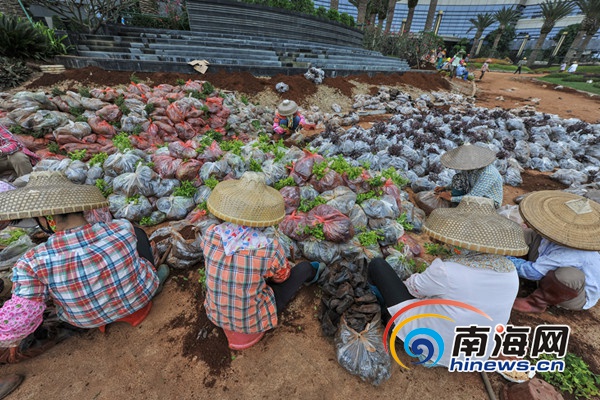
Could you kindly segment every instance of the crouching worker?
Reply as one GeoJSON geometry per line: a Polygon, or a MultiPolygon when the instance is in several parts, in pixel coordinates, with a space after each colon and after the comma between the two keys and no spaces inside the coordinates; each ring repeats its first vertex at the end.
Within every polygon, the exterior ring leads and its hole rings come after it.
{"type": "Polygon", "coordinates": [[[538,282],[538,287],[529,297],[516,299],[513,309],[521,312],[542,313],[549,306],[555,305],[570,310],[584,310],[593,307],[600,297],[600,215],[600,204],[580,196],[560,191],[548,191],[529,193],[519,205],[521,215],[526,223],[531,229],[526,229],[526,239],[531,244],[527,259],[509,257],[516,267],[520,277],[538,282]]]}
{"type": "Polygon", "coordinates": [[[154,259],[148,239],[142,230],[136,230],[128,220],[114,220],[109,223],[100,222],[91,225],[84,217],[82,212],[107,206],[108,202],[95,186],[72,184],[62,172],[32,172],[26,187],[0,193],[0,220],[12,220],[24,218],[35,218],[42,229],[51,235],[47,241],[27,251],[13,266],[12,297],[0,308],[0,347],[6,348],[0,353],[0,361],[12,363],[31,356],[25,350],[41,336],[35,331],[42,323],[47,304],[55,309],[59,320],[78,328],[97,328],[104,329],[105,325],[118,321],[128,322],[135,326],[150,312],[152,297],[157,294],[168,274],[168,267],[162,266],[157,273],[153,267],[154,259]]]}
{"type": "Polygon", "coordinates": [[[301,128],[314,129],[315,125],[307,123],[304,116],[298,111],[298,106],[293,100],[284,100],[278,106],[273,125],[274,137],[275,141],[281,138],[287,139],[301,128]]]}
{"type": "Polygon", "coordinates": [[[325,264],[302,262],[292,268],[285,257],[285,250],[276,237],[267,237],[262,228],[278,224],[285,216],[284,199],[278,191],[266,185],[264,175],[247,171],[239,180],[229,180],[221,182],[216,186],[207,201],[208,210],[215,216],[226,222],[208,227],[203,237],[202,247],[205,259],[206,283],[207,288],[205,306],[208,318],[216,325],[224,330],[231,349],[240,350],[248,348],[260,341],[266,331],[276,327],[278,322],[277,316],[294,296],[303,283],[311,283],[317,280],[325,264]]]}
{"type": "MultiPolygon", "coordinates": [[[[455,327],[483,326],[494,327],[498,324],[506,324],[510,316],[511,307],[517,294],[519,282],[515,267],[504,255],[524,255],[528,250],[521,227],[516,223],[501,216],[496,212],[490,199],[466,196],[456,208],[442,208],[434,210],[424,224],[424,232],[435,239],[461,248],[461,253],[444,260],[435,259],[424,272],[413,274],[403,282],[384,259],[373,259],[369,265],[368,278],[374,290],[391,316],[400,310],[421,300],[437,299],[433,304],[417,306],[404,312],[394,323],[407,322],[398,332],[398,338],[405,341],[416,328],[430,329],[438,333],[446,344],[441,355],[438,347],[420,361],[426,366],[451,366],[455,327]],[[443,301],[457,301],[476,308],[485,314],[463,307],[446,303],[443,301]],[[418,315],[442,315],[446,318],[420,318],[418,315]]],[[[489,346],[486,353],[479,356],[478,360],[485,360],[490,356],[493,346],[489,346]]],[[[488,343],[493,343],[493,328],[489,333],[488,343]]],[[[412,342],[404,345],[410,346],[412,342]]]]}
{"type": "Polygon", "coordinates": [[[443,199],[455,204],[460,202],[463,196],[467,196],[485,197],[493,200],[494,207],[497,208],[502,204],[503,196],[503,182],[502,177],[497,169],[493,164],[496,159],[495,153],[491,150],[480,146],[467,143],[443,154],[440,159],[441,162],[445,167],[454,169],[459,171],[454,175],[450,187],[436,187],[435,192],[443,199]]]}

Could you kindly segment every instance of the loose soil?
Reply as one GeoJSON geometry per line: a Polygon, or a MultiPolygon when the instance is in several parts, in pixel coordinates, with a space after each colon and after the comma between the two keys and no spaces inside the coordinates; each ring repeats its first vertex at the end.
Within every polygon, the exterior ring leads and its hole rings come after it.
{"type": "MultiPolygon", "coordinates": [[[[229,351],[224,333],[206,318],[197,270],[173,272],[160,295],[155,298],[152,312],[141,325],[135,328],[121,323],[110,324],[105,335],[95,330],[69,339],[36,358],[14,365],[2,366],[2,373],[22,373],[27,379],[8,399],[129,399],[336,399],[359,398],[385,399],[399,397],[407,399],[486,399],[486,393],[479,374],[452,374],[442,368],[429,369],[416,367],[407,371],[394,364],[391,379],[376,388],[347,373],[337,362],[333,341],[322,336],[317,316],[321,293],[317,286],[303,287],[295,299],[281,315],[279,327],[265,336],[256,346],[243,352],[229,351]]],[[[433,90],[450,90],[465,93],[471,91],[473,85],[449,81],[436,74],[415,73],[327,78],[318,88],[302,76],[255,77],[247,73],[230,73],[184,74],[135,72],[138,78],[152,84],[175,84],[177,79],[209,80],[216,88],[240,92],[250,98],[267,99],[261,105],[274,106],[283,98],[290,98],[306,108],[315,105],[324,109],[335,102],[350,108],[353,95],[375,93],[380,85],[394,86],[416,95],[433,90]],[[274,87],[279,81],[290,85],[290,91],[283,94],[276,93],[274,87]]],[[[477,104],[481,106],[511,108],[533,103],[532,98],[539,98],[538,110],[566,118],[575,117],[594,123],[600,115],[600,103],[597,98],[569,90],[558,91],[533,81],[531,76],[489,73],[477,85],[477,104]]],[[[575,313],[552,308],[548,313],[533,316],[512,312],[511,323],[533,326],[542,323],[564,323],[572,326],[571,350],[584,358],[595,373],[600,373],[600,339],[596,333],[600,318],[597,309],[575,313]]],[[[131,79],[131,72],[107,71],[90,67],[54,75],[38,74],[24,86],[10,91],[43,89],[127,85],[131,79]]],[[[565,188],[544,173],[526,170],[520,187],[505,186],[504,204],[513,204],[514,197],[535,190],[565,188]]],[[[497,374],[489,374],[491,382],[496,394],[507,382],[497,374]]],[[[360,123],[364,128],[390,116],[363,117],[360,123]]],[[[524,283],[521,291],[523,295],[535,289],[531,283],[524,283]]],[[[421,244],[429,240],[424,235],[412,234],[421,244]]],[[[408,364],[411,360],[399,352],[399,356],[408,364]]]]}

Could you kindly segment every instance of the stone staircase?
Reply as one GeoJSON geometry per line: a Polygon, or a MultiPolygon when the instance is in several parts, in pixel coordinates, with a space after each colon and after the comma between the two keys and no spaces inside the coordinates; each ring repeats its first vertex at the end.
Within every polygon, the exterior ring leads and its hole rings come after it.
{"type": "Polygon", "coordinates": [[[59,61],[69,68],[76,68],[93,65],[107,69],[139,71],[193,72],[192,67],[186,63],[195,60],[208,60],[211,72],[221,69],[229,71],[250,71],[255,74],[266,75],[304,73],[311,66],[322,68],[327,76],[348,75],[359,73],[401,72],[409,70],[408,64],[403,60],[384,56],[380,53],[353,46],[314,42],[292,39],[281,40],[271,36],[206,31],[200,32],[164,30],[132,27],[121,25],[112,25],[107,27],[107,34],[73,34],[69,37],[76,49],[76,55],[60,57],[59,61]]]}

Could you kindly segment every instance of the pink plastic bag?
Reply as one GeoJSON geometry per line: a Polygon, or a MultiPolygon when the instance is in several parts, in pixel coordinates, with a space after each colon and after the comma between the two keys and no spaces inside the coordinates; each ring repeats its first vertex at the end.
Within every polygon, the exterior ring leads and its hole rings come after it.
{"type": "Polygon", "coordinates": [[[279,225],[279,228],[284,234],[292,239],[299,241],[302,241],[308,238],[308,234],[304,233],[304,227],[308,225],[307,218],[307,214],[296,210],[291,213],[292,214],[286,216],[279,225]]]}
{"type": "Polygon", "coordinates": [[[312,153],[305,149],[304,152],[304,156],[297,161],[294,165],[293,170],[296,176],[300,177],[303,181],[308,181],[312,174],[312,170],[313,166],[316,162],[323,162],[324,158],[320,155],[316,153],[312,153]]]}
{"type": "Polygon", "coordinates": [[[349,218],[331,206],[323,204],[312,209],[308,214],[306,219],[309,226],[314,226],[318,224],[323,224],[323,230],[326,240],[336,243],[342,243],[347,241],[354,236],[354,228],[349,218]]]}

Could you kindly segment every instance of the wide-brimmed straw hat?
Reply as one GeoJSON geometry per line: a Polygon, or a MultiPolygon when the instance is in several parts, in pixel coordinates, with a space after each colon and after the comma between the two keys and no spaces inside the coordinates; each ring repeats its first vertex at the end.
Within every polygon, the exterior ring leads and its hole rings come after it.
{"type": "Polygon", "coordinates": [[[440,159],[441,163],[446,167],[458,170],[476,170],[488,166],[496,160],[496,154],[490,149],[468,143],[467,143],[443,154],[440,159]]]}
{"type": "Polygon", "coordinates": [[[498,214],[491,199],[481,197],[465,196],[456,208],[445,208],[435,209],[426,220],[423,228],[424,232],[433,238],[448,244],[479,252],[493,254],[518,256],[527,254],[529,248],[525,242],[523,230],[518,224],[498,214]]]}
{"type": "Polygon", "coordinates": [[[276,225],[285,217],[285,206],[283,197],[277,190],[266,185],[264,175],[256,172],[245,172],[239,180],[229,180],[220,182],[212,192],[207,201],[207,207],[210,212],[220,219],[240,225],[255,227],[264,227],[276,225]]]}
{"type": "Polygon", "coordinates": [[[595,251],[600,250],[600,204],[594,201],[581,196],[561,191],[551,190],[530,193],[520,202],[519,209],[522,217],[532,228],[545,238],[562,245],[577,249],[595,251]]]}
{"type": "Polygon", "coordinates": [[[285,99],[287,100],[283,100],[279,105],[278,108],[278,112],[280,115],[287,116],[293,115],[298,109],[298,105],[294,101],[285,99]]]}
{"type": "Polygon", "coordinates": [[[86,211],[109,206],[108,202],[97,187],[90,185],[81,185],[72,183],[64,173],[56,171],[44,171],[42,172],[31,172],[28,184],[22,188],[0,193],[0,220],[10,220],[71,213],[86,211]]]}

